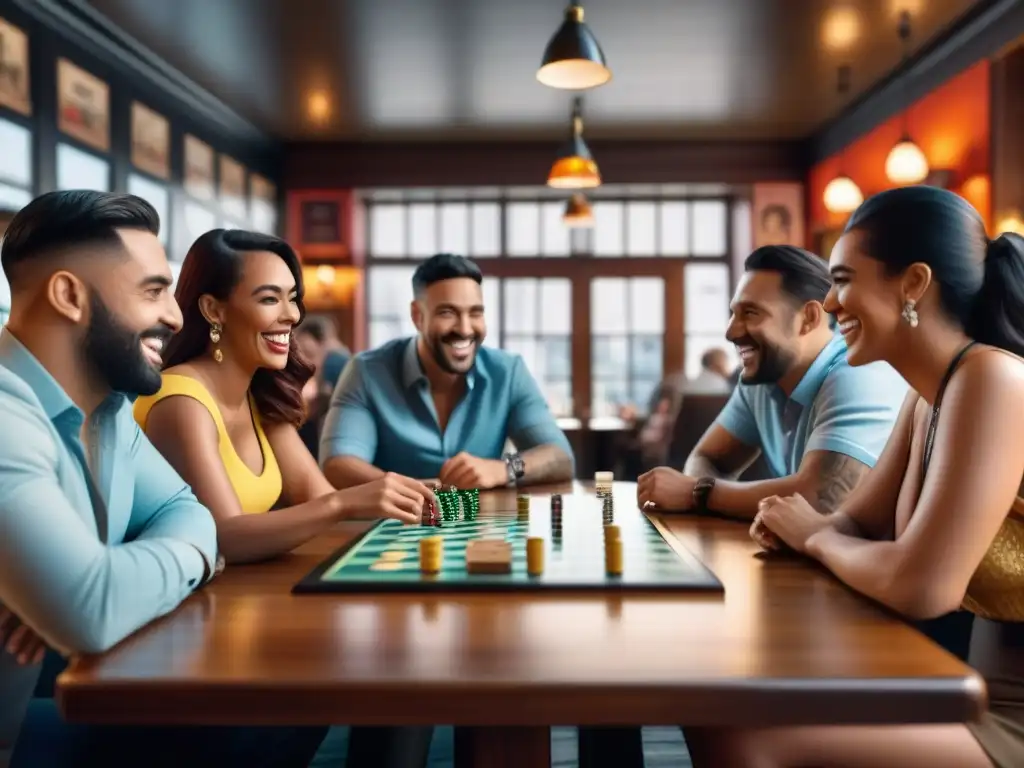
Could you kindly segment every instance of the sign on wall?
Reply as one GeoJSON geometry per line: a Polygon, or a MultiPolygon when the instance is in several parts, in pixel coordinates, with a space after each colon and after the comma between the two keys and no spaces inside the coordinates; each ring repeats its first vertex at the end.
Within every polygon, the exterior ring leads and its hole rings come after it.
{"type": "Polygon", "coordinates": [[[755,184],[753,190],[752,215],[753,248],[757,248],[768,245],[792,245],[802,248],[808,246],[805,239],[804,188],[802,183],[779,183],[755,184]]]}
{"type": "Polygon", "coordinates": [[[132,102],[131,156],[133,165],[140,170],[162,179],[168,179],[170,175],[170,127],[167,119],[139,102],[132,102]]]}
{"type": "Polygon", "coordinates": [[[0,105],[26,116],[31,116],[31,109],[29,77],[29,47],[27,34],[19,28],[0,18],[0,105]]]}
{"type": "Polygon", "coordinates": [[[109,86],[103,81],[62,57],[58,62],[57,78],[58,94],[58,127],[61,132],[101,152],[108,152],[110,148],[110,101],[109,86]]]}
{"type": "Polygon", "coordinates": [[[187,193],[200,200],[212,200],[215,194],[214,177],[214,151],[208,144],[187,133],[184,137],[184,187],[187,193]]]}

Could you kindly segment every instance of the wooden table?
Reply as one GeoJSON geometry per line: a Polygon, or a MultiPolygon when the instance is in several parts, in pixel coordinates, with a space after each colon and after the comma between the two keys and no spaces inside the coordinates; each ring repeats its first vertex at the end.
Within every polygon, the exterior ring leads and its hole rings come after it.
{"type": "MultiPolygon", "coordinates": [[[[674,536],[708,565],[725,585],[724,595],[540,595],[528,593],[444,595],[291,595],[291,586],[365,524],[347,524],[272,563],[232,568],[170,615],[148,627],[103,656],[75,660],[59,679],[57,697],[67,719],[74,722],[141,724],[455,724],[459,729],[458,753],[477,765],[547,765],[550,725],[652,724],[745,725],[841,723],[962,722],[974,718],[986,704],[983,680],[960,661],[805,561],[759,556],[743,524],[686,516],[664,518],[674,536]]],[[[635,508],[635,485],[615,484],[616,510],[635,508]]],[[[505,497],[500,492],[481,496],[481,514],[505,497]]],[[[577,483],[558,492],[592,492],[577,483]]]]}

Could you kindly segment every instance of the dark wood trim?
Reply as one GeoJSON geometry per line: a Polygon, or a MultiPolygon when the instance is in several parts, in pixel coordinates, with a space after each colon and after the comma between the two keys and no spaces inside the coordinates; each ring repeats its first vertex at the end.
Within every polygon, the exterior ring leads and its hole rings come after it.
{"type": "Polygon", "coordinates": [[[1012,211],[1024,212],[1024,101],[1021,97],[1024,92],[1024,44],[1007,52],[993,62],[990,75],[991,93],[991,120],[990,165],[992,177],[991,207],[993,225],[1012,211]]]}
{"type": "MultiPolygon", "coordinates": [[[[544,141],[448,143],[295,143],[285,146],[283,183],[289,189],[469,186],[528,186],[544,184],[559,143],[544,141]]],[[[808,165],[803,141],[605,141],[595,140],[590,143],[605,183],[700,183],[745,184],[768,180],[804,180],[808,165]]]]}
{"type": "Polygon", "coordinates": [[[824,126],[809,142],[809,158],[812,164],[826,159],[976,63],[992,56],[1024,34],[1024,0],[983,0],[977,3],[946,31],[927,44],[915,55],[855,101],[836,118],[824,126]]]}
{"type": "Polygon", "coordinates": [[[229,107],[221,100],[186,77],[125,33],[83,0],[9,0],[19,9],[38,23],[64,38],[110,68],[126,74],[130,73],[139,82],[137,90],[143,93],[157,91],[175,100],[180,111],[188,114],[212,133],[235,145],[236,153],[244,146],[247,154],[257,155],[276,152],[279,145],[269,136],[229,107]]]}

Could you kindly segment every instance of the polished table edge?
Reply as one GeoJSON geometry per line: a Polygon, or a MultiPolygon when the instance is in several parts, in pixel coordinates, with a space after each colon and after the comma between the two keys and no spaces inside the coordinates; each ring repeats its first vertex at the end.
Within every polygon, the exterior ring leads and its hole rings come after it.
{"type": "Polygon", "coordinates": [[[57,703],[68,721],[95,724],[242,725],[291,724],[517,726],[682,724],[696,726],[742,726],[852,724],[955,723],[975,721],[987,710],[985,681],[976,673],[964,677],[859,679],[823,678],[695,681],[685,686],[629,685],[521,686],[514,681],[474,687],[471,693],[459,686],[417,685],[412,697],[407,683],[348,685],[290,684],[283,686],[230,682],[160,685],[156,690],[147,680],[94,683],[70,678],[57,689],[57,703]],[[612,709],[594,699],[613,698],[612,709]]]}

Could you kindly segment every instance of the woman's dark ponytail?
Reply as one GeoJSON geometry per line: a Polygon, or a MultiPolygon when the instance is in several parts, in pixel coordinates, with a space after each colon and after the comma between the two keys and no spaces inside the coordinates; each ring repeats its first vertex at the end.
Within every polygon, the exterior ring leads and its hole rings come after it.
{"type": "Polygon", "coordinates": [[[985,260],[984,280],[973,309],[971,327],[967,329],[970,336],[980,342],[1004,349],[1024,357],[1024,237],[1014,233],[1005,233],[988,242],[985,260]]]}

